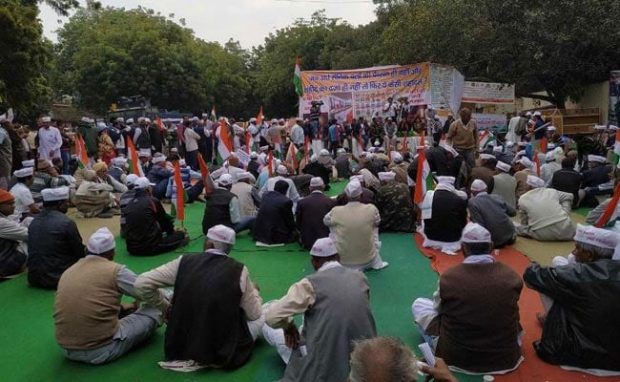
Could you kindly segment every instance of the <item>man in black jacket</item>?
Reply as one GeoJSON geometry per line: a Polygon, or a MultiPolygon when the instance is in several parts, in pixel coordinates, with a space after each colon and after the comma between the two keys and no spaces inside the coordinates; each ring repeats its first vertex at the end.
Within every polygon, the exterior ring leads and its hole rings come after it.
{"type": "MultiPolygon", "coordinates": [[[[614,232],[590,226],[578,225],[575,238],[574,260],[570,259],[562,265],[545,269],[536,263],[531,264],[525,271],[523,278],[527,286],[541,293],[547,314],[544,320],[542,338],[534,343],[535,350],[541,359],[549,363],[585,369],[599,369],[620,372],[620,330],[617,324],[620,320],[620,256],[614,253],[620,243],[620,235],[614,232]]],[[[560,263],[554,259],[554,263],[560,263]]]]}
{"type": "Polygon", "coordinates": [[[140,256],[149,256],[171,251],[187,244],[188,238],[185,232],[174,230],[173,218],[166,213],[160,201],[151,195],[150,183],[147,178],[142,177],[135,181],[133,199],[121,208],[121,219],[124,223],[124,236],[129,254],[140,256]]]}
{"type": "Polygon", "coordinates": [[[296,228],[293,213],[293,202],[285,196],[289,186],[287,182],[283,180],[278,180],[274,186],[274,191],[268,191],[263,194],[259,211],[255,221],[253,234],[256,241],[265,244],[279,244],[295,242],[298,234],[296,228]]]}
{"type": "Polygon", "coordinates": [[[579,204],[579,190],[581,187],[582,179],[582,175],[578,172],[574,170],[575,163],[575,159],[567,157],[562,160],[561,164],[562,168],[554,173],[551,180],[551,188],[564,192],[573,194],[573,208],[576,208],[579,204]]]}
{"type": "Polygon", "coordinates": [[[310,182],[310,189],[311,193],[306,197],[301,199],[298,203],[296,210],[296,222],[300,232],[300,238],[301,244],[305,249],[310,250],[317,239],[329,236],[329,228],[323,223],[323,219],[328,212],[336,205],[335,201],[323,193],[324,187],[323,180],[319,177],[313,177],[310,182]]]}
{"type": "Polygon", "coordinates": [[[69,187],[61,187],[52,189],[45,189],[41,191],[44,210],[36,216],[31,223],[28,230],[28,248],[29,256],[27,261],[28,273],[28,281],[31,286],[47,289],[56,289],[59,280],[63,272],[85,255],[85,250],[80,233],[75,222],[64,215],[68,211],[69,187]]]}

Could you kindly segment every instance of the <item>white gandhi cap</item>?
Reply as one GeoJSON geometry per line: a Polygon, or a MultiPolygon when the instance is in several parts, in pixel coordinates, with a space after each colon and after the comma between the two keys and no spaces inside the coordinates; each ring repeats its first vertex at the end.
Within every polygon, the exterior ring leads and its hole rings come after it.
{"type": "Polygon", "coordinates": [[[337,254],[338,252],[335,243],[329,237],[317,239],[311,249],[310,254],[315,257],[329,257],[337,254]]]}
{"type": "Polygon", "coordinates": [[[64,187],[42,189],[41,195],[44,202],[61,201],[69,199],[69,187],[63,186],[64,187]]]}
{"type": "Polygon", "coordinates": [[[208,230],[207,235],[207,239],[212,240],[210,241],[215,241],[228,244],[235,244],[235,231],[228,227],[220,224],[213,227],[208,230]]]}
{"type": "Polygon", "coordinates": [[[462,232],[461,241],[464,243],[488,243],[492,242],[490,233],[487,229],[476,223],[469,222],[464,228],[462,232]]]}
{"type": "Polygon", "coordinates": [[[470,190],[476,192],[480,192],[486,190],[487,190],[487,186],[485,182],[480,179],[475,179],[472,183],[470,187],[470,190]]]}
{"type": "Polygon", "coordinates": [[[310,187],[320,187],[324,186],[324,182],[322,178],[320,177],[313,177],[310,181],[310,187]]]}
{"type": "Polygon", "coordinates": [[[90,237],[87,244],[87,248],[89,253],[96,254],[101,254],[109,251],[115,248],[115,241],[113,235],[107,227],[104,227],[99,229],[94,233],[90,237]]]}
{"type": "Polygon", "coordinates": [[[355,198],[361,195],[362,193],[362,187],[360,183],[357,179],[354,179],[349,182],[345,189],[347,196],[351,198],[355,198]]]}

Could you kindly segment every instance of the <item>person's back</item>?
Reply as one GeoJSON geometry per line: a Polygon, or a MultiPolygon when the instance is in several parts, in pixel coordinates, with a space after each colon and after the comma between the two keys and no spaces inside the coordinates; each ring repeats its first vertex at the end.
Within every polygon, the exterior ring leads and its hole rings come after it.
{"type": "Polygon", "coordinates": [[[450,365],[473,372],[486,372],[513,369],[521,357],[520,347],[517,341],[520,330],[518,301],[523,284],[520,276],[501,262],[488,263],[460,264],[445,271],[440,278],[439,290],[441,301],[439,311],[440,326],[436,354],[444,359],[450,365]]]}
{"type": "Polygon", "coordinates": [[[212,227],[219,224],[225,225],[229,227],[233,227],[233,224],[231,220],[230,207],[230,201],[237,196],[225,188],[216,187],[211,193],[207,194],[202,224],[203,233],[206,233],[212,227]]]}
{"type": "Polygon", "coordinates": [[[527,221],[532,230],[536,230],[547,227],[556,223],[566,220],[570,220],[570,215],[562,207],[560,199],[561,193],[555,189],[543,188],[536,188],[527,192],[519,198],[519,209],[523,211],[527,216],[527,221]]]}
{"type": "Polygon", "coordinates": [[[501,172],[493,177],[494,182],[494,186],[492,194],[502,197],[511,208],[516,208],[516,181],[514,177],[509,174],[504,172],[501,172]]]}
{"type": "Polygon", "coordinates": [[[338,266],[315,273],[307,277],[313,287],[316,297],[315,302],[304,316],[303,336],[306,340],[308,355],[300,358],[295,352],[291,357],[282,381],[345,381],[349,372],[349,356],[353,348],[354,341],[370,338],[376,336],[375,322],[369,304],[369,287],[366,278],[361,272],[338,266]]]}
{"type": "Polygon", "coordinates": [[[424,234],[431,240],[443,242],[455,242],[460,239],[461,233],[466,224],[467,214],[467,201],[447,190],[435,190],[432,203],[432,218],[424,220],[424,234]]]}
{"type": "Polygon", "coordinates": [[[81,350],[97,348],[113,341],[113,337],[120,327],[119,318],[121,295],[117,285],[117,274],[121,266],[102,257],[92,255],[81,259],[64,272],[58,284],[54,308],[54,316],[56,332],[56,338],[60,346],[67,349],[81,350]]]}
{"type": "Polygon", "coordinates": [[[253,232],[255,240],[267,244],[273,244],[288,243],[296,240],[293,236],[295,227],[292,209],[293,205],[292,201],[284,195],[277,191],[266,191],[262,197],[260,207],[256,219],[253,232]]]}
{"type": "Polygon", "coordinates": [[[471,173],[469,177],[469,183],[473,182],[474,179],[479,179],[485,182],[487,186],[489,191],[492,192],[494,185],[494,181],[495,171],[488,167],[482,166],[479,166],[472,168],[471,173]]]}
{"type": "Polygon", "coordinates": [[[559,191],[573,194],[574,198],[573,203],[573,207],[577,206],[579,199],[579,189],[581,188],[582,178],[581,174],[573,169],[571,165],[563,162],[563,168],[555,172],[552,176],[550,184],[550,187],[559,191]]]}
{"type": "Polygon", "coordinates": [[[175,292],[169,321],[167,326],[164,350],[166,361],[183,360],[191,360],[214,367],[233,368],[241,366],[249,359],[254,342],[250,334],[243,311],[240,307],[242,293],[239,282],[244,265],[229,257],[208,252],[181,256],[174,288],[175,292]]]}
{"type": "Polygon", "coordinates": [[[125,239],[128,251],[132,253],[139,253],[143,251],[149,251],[157,245],[161,239],[162,235],[162,230],[157,221],[156,215],[155,200],[143,190],[135,190],[133,198],[121,211],[121,221],[124,221],[124,231],[125,239]]]}
{"type": "Polygon", "coordinates": [[[240,181],[232,185],[231,189],[231,193],[237,196],[239,203],[240,215],[243,219],[243,217],[255,217],[257,214],[257,208],[252,195],[254,188],[251,184],[241,181],[240,181]]]}
{"type": "Polygon", "coordinates": [[[553,298],[554,302],[549,311],[544,322],[542,339],[534,344],[538,356],[548,363],[591,369],[598,369],[620,371],[620,331],[617,327],[620,317],[620,261],[609,259],[599,259],[588,263],[576,263],[565,266],[543,269],[537,264],[532,264],[525,272],[523,277],[527,285],[553,298]],[[554,288],[547,292],[545,288],[554,288]]]}
{"type": "Polygon", "coordinates": [[[415,225],[415,220],[414,207],[409,189],[405,184],[393,182],[382,186],[378,189],[376,197],[376,204],[381,216],[380,232],[413,232],[415,225]]]}
{"type": "Polygon", "coordinates": [[[495,195],[491,195],[484,193],[471,198],[468,202],[468,208],[470,215],[470,220],[481,225],[491,233],[493,244],[498,247],[514,242],[516,233],[514,225],[510,217],[516,215],[514,208],[507,206],[507,203],[499,196],[495,195]]]}
{"type": "Polygon", "coordinates": [[[351,167],[349,157],[346,155],[340,155],[336,158],[335,162],[336,160],[335,166],[338,174],[338,178],[342,178],[347,179],[351,176],[351,167]]]}
{"type": "Polygon", "coordinates": [[[612,167],[608,165],[599,165],[583,172],[583,177],[582,179],[583,187],[596,187],[604,183],[608,182],[613,171],[612,167]]]}
{"type": "Polygon", "coordinates": [[[358,201],[352,201],[343,206],[334,207],[331,212],[331,236],[335,243],[343,265],[358,265],[368,263],[379,253],[375,242],[376,218],[379,213],[377,208],[371,204],[363,204],[358,201]]]}
{"type": "Polygon", "coordinates": [[[296,217],[298,226],[300,230],[300,234],[302,246],[309,250],[317,239],[329,236],[329,228],[323,222],[325,215],[337,204],[334,200],[320,192],[313,192],[298,202],[296,210],[296,217]]]}
{"type": "Polygon", "coordinates": [[[53,209],[46,208],[35,217],[28,228],[28,280],[30,285],[48,289],[55,289],[61,276],[64,271],[85,255],[81,237],[75,223],[61,212],[53,209]]]}

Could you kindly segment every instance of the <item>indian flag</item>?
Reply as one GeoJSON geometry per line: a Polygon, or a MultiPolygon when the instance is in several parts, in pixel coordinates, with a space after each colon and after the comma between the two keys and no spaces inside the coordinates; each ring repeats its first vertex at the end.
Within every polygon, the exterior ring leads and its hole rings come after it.
{"type": "MultiPolygon", "coordinates": [[[[595,226],[599,228],[602,228],[606,226],[610,223],[612,223],[608,225],[613,225],[615,222],[615,218],[613,222],[610,222],[611,218],[616,216],[616,210],[618,203],[620,199],[620,184],[615,187],[614,193],[610,202],[605,210],[596,223],[595,226]]],[[[618,138],[616,138],[616,147],[613,149],[616,149],[618,142],[618,138]]]]}
{"type": "Polygon", "coordinates": [[[259,126],[263,123],[264,119],[263,107],[261,104],[259,111],[259,112],[256,117],[256,125],[259,126]]]}
{"type": "Polygon", "coordinates": [[[492,142],[495,142],[495,138],[493,134],[492,134],[487,130],[485,130],[479,133],[479,148],[482,150],[492,142]]]}
{"type": "Polygon", "coordinates": [[[427,191],[433,188],[432,174],[431,173],[429,164],[425,156],[424,137],[422,134],[421,139],[421,145],[417,147],[419,152],[418,157],[415,191],[414,196],[414,204],[420,204],[424,199],[425,195],[427,191]]]}
{"type": "Polygon", "coordinates": [[[175,160],[174,167],[174,176],[173,180],[175,189],[175,197],[171,207],[171,215],[177,219],[177,220],[182,221],[185,219],[185,200],[187,197],[182,180],[179,163],[175,160]]]}
{"type": "Polygon", "coordinates": [[[616,130],[616,133],[614,147],[614,164],[617,165],[620,160],[620,130],[616,130]]]}
{"type": "Polygon", "coordinates": [[[77,156],[78,162],[78,166],[83,169],[89,166],[89,160],[87,152],[83,138],[79,134],[75,136],[75,151],[77,156]]]}
{"type": "Polygon", "coordinates": [[[290,143],[287,152],[285,159],[285,162],[290,163],[295,170],[299,169],[300,156],[301,154],[295,145],[296,144],[290,143]]]}
{"type": "Polygon", "coordinates": [[[141,177],[144,177],[144,173],[139,161],[138,153],[132,140],[131,137],[127,136],[128,161],[129,167],[134,175],[141,177]]]}
{"type": "Polygon", "coordinates": [[[233,141],[230,133],[228,124],[225,120],[221,120],[219,126],[216,131],[216,136],[218,139],[217,156],[218,154],[218,163],[221,164],[230,156],[233,150],[233,141]]]}
{"type": "Polygon", "coordinates": [[[293,81],[295,88],[295,90],[298,96],[301,97],[303,96],[303,87],[301,79],[301,67],[300,69],[301,59],[297,56],[295,67],[293,81]]]}

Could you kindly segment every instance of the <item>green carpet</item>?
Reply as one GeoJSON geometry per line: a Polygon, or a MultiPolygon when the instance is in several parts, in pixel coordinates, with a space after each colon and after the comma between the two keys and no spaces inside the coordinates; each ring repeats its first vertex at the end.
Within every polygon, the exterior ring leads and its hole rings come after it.
{"type": "MultiPolygon", "coordinates": [[[[0,376],[3,381],[128,381],[149,380],[172,381],[275,381],[282,375],[284,367],[274,349],[259,340],[250,362],[239,370],[229,372],[210,370],[189,374],[167,371],[158,367],[157,362],[163,359],[163,338],[165,327],[160,328],[148,343],[111,364],[96,366],[83,365],[65,360],[55,341],[52,315],[54,292],[27,287],[26,277],[22,275],[16,279],[0,283],[0,300],[4,301],[5,308],[0,311],[0,321],[5,324],[0,333],[0,376]]],[[[382,257],[391,264],[387,269],[367,273],[371,288],[371,302],[379,334],[398,337],[415,349],[421,339],[413,324],[410,307],[413,299],[422,296],[430,296],[436,287],[437,275],[431,270],[427,260],[419,253],[410,234],[382,234],[382,257]]],[[[254,281],[259,285],[261,295],[265,301],[281,297],[291,284],[312,271],[307,253],[294,243],[280,248],[258,249],[246,233],[238,237],[232,256],[246,264],[254,281]]],[[[149,258],[128,256],[122,239],[117,239],[117,262],[124,264],[137,273],[146,271],[173,259],[181,253],[202,251],[202,243],[200,223],[204,207],[200,204],[186,206],[186,223],[192,241],[184,250],[149,258]]],[[[480,377],[458,377],[462,381],[481,381],[480,377]]],[[[335,194],[343,189],[343,184],[337,184],[329,194],[335,194]]]]}

